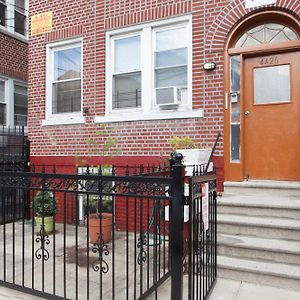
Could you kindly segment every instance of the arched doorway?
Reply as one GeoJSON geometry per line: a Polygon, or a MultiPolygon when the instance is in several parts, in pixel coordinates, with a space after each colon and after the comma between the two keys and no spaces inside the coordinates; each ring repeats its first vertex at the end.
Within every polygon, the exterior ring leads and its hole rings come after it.
{"type": "Polygon", "coordinates": [[[225,76],[226,80],[225,86],[225,181],[241,181],[245,179],[300,181],[300,27],[299,20],[283,12],[271,12],[263,12],[245,19],[232,33],[228,41],[226,52],[225,76]]]}

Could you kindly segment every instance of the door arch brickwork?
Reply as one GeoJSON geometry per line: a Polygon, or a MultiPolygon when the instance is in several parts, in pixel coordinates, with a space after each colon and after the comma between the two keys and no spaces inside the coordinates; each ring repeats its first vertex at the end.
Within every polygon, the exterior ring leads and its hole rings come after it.
{"type": "Polygon", "coordinates": [[[243,19],[257,12],[271,9],[275,9],[283,11],[292,15],[300,15],[300,2],[296,1],[288,0],[278,0],[276,4],[264,6],[260,8],[245,9],[245,1],[235,0],[226,5],[223,9],[215,18],[207,32],[206,37],[206,51],[211,53],[216,52],[223,52],[224,48],[228,35],[236,25],[238,23],[243,19]]]}

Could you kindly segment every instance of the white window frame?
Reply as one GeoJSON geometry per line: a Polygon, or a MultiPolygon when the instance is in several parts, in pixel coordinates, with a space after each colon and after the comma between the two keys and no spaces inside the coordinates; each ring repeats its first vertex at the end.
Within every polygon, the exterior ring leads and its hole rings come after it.
{"type": "Polygon", "coordinates": [[[27,43],[28,42],[29,34],[29,0],[24,0],[25,2],[25,14],[24,12],[25,18],[25,35],[23,35],[15,31],[15,9],[16,9],[15,5],[15,0],[6,0],[6,24],[7,25],[3,26],[0,25],[0,31],[17,39],[27,43]]]}
{"type": "MultiPolygon", "coordinates": [[[[0,81],[5,83],[4,84],[5,94],[6,114],[6,126],[15,126],[14,121],[14,86],[17,85],[22,86],[27,88],[27,97],[28,95],[28,87],[27,82],[18,80],[13,79],[15,78],[0,76],[0,81]]],[[[27,130],[27,126],[26,125],[25,130],[27,130]]]]}
{"type": "Polygon", "coordinates": [[[203,117],[203,113],[202,109],[193,110],[192,107],[192,19],[191,14],[179,17],[166,19],[154,22],[146,23],[125,28],[109,31],[106,34],[106,71],[105,116],[96,116],[94,122],[98,123],[147,120],[172,119],[185,118],[199,118],[203,117]],[[163,110],[155,105],[155,70],[154,66],[155,44],[155,32],[163,30],[179,28],[180,27],[187,26],[188,36],[188,43],[187,72],[188,79],[187,90],[187,101],[175,108],[163,110]],[[112,91],[113,71],[114,51],[113,46],[116,39],[128,36],[135,36],[141,34],[141,71],[142,80],[141,107],[136,108],[116,109],[112,110],[112,91]]]}
{"type": "Polygon", "coordinates": [[[46,99],[45,120],[42,120],[42,126],[53,125],[81,124],[85,123],[85,118],[83,115],[83,42],[81,38],[76,38],[78,39],[66,40],[57,42],[49,44],[47,44],[46,49],[46,99]],[[52,113],[52,87],[54,75],[54,52],[57,51],[74,48],[81,46],[81,109],[79,112],[59,113],[52,113]]]}

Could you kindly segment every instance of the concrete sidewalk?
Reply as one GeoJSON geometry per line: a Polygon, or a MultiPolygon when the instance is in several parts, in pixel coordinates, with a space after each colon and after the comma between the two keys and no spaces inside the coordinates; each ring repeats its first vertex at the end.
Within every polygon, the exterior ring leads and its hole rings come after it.
{"type": "MultiPolygon", "coordinates": [[[[272,287],[249,283],[237,281],[228,280],[220,278],[218,279],[214,290],[209,299],[210,300],[300,300],[300,292],[284,289],[272,287]]],[[[17,300],[37,300],[42,298],[18,292],[8,288],[0,287],[0,300],[16,299],[17,300]]],[[[169,290],[166,285],[159,294],[158,299],[161,300],[169,300],[170,296],[168,294],[169,290]]],[[[150,300],[154,297],[149,297],[150,300]]]]}
{"type": "Polygon", "coordinates": [[[244,282],[229,280],[218,278],[215,288],[210,296],[209,300],[300,300],[300,292],[291,290],[268,286],[255,284],[244,282]]]}

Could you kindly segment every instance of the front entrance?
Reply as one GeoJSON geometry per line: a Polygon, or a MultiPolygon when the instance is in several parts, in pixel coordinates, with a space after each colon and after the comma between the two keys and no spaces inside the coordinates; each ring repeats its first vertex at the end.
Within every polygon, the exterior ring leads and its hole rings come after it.
{"type": "Polygon", "coordinates": [[[300,180],[300,86],[299,82],[300,74],[300,51],[291,53],[266,55],[249,58],[244,59],[244,161],[244,178],[253,179],[290,180],[295,181],[300,180]]]}
{"type": "Polygon", "coordinates": [[[275,180],[300,181],[300,70],[300,21],[285,13],[275,11],[269,12],[259,12],[256,16],[248,16],[231,35],[227,46],[225,92],[225,113],[224,117],[225,123],[224,145],[225,167],[225,181],[241,181],[250,179],[261,180],[275,180]]]}

